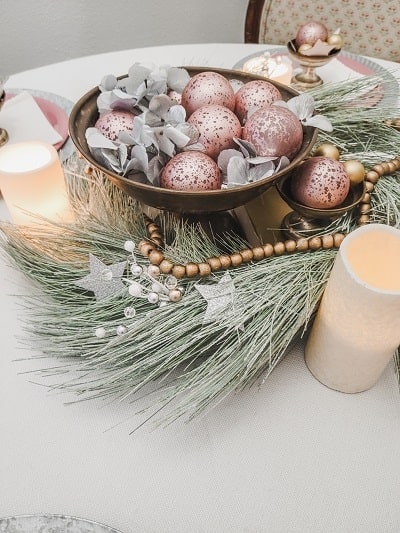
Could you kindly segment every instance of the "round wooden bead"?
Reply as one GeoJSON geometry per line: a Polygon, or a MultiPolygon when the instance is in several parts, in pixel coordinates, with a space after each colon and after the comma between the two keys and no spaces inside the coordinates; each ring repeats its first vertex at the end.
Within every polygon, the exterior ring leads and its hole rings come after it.
{"type": "Polygon", "coordinates": [[[273,255],[274,251],[272,244],[268,243],[263,246],[264,254],[265,257],[269,257],[273,255]]]}
{"type": "Polygon", "coordinates": [[[152,231],[154,232],[150,232],[150,238],[153,239],[158,239],[162,240],[163,239],[163,235],[158,231],[152,231]]]}
{"type": "Polygon", "coordinates": [[[152,243],[158,248],[162,247],[163,243],[162,239],[154,238],[152,238],[152,243]]]}
{"type": "Polygon", "coordinates": [[[370,212],[371,208],[371,204],[369,203],[361,203],[359,206],[359,210],[360,214],[366,214],[370,212]]]}
{"type": "Polygon", "coordinates": [[[229,255],[224,254],[219,256],[219,259],[221,263],[221,267],[224,269],[226,269],[230,267],[231,265],[231,259],[229,255]]]}
{"type": "Polygon", "coordinates": [[[389,162],[388,161],[389,173],[392,173],[398,170],[398,166],[393,160],[389,162]]]}
{"type": "Polygon", "coordinates": [[[138,245],[138,249],[141,254],[146,257],[149,255],[152,250],[154,250],[154,246],[150,243],[147,241],[140,241],[138,245]]]}
{"type": "Polygon", "coordinates": [[[374,172],[375,171],[378,175],[378,177],[382,176],[384,172],[383,166],[381,164],[377,164],[372,167],[374,172]]]}
{"type": "Polygon", "coordinates": [[[172,275],[176,277],[177,279],[181,279],[185,276],[186,272],[186,269],[184,265],[177,264],[173,266],[172,271],[172,275]]]}
{"type": "Polygon", "coordinates": [[[295,251],[296,249],[296,241],[294,240],[287,240],[284,242],[285,250],[286,252],[291,253],[295,251]]]}
{"type": "Polygon", "coordinates": [[[253,257],[256,261],[260,260],[264,258],[264,251],[263,247],[259,246],[252,249],[253,253],[253,257]]]}
{"type": "Polygon", "coordinates": [[[209,264],[204,262],[202,262],[198,264],[199,274],[201,276],[207,276],[211,274],[211,268],[209,264]]]}
{"type": "Polygon", "coordinates": [[[212,257],[208,259],[207,258],[207,262],[210,266],[212,271],[216,271],[221,269],[222,266],[221,263],[220,259],[217,257],[212,257]]]}
{"type": "Polygon", "coordinates": [[[309,248],[314,251],[320,249],[322,245],[322,241],[320,237],[315,237],[317,236],[310,238],[309,243],[309,248]]]}
{"type": "Polygon", "coordinates": [[[147,231],[150,233],[154,232],[159,231],[159,227],[154,222],[150,222],[147,226],[147,231]]]}
{"type": "Polygon", "coordinates": [[[369,223],[370,217],[368,214],[362,214],[357,220],[358,225],[364,225],[369,223]]]}
{"type": "Polygon", "coordinates": [[[163,253],[158,250],[153,249],[153,250],[150,251],[148,255],[149,261],[154,265],[158,265],[163,261],[164,257],[163,253]]]}
{"type": "Polygon", "coordinates": [[[371,199],[371,194],[368,192],[366,192],[363,196],[361,201],[364,203],[370,203],[371,199]]]}
{"type": "Polygon", "coordinates": [[[246,249],[239,252],[242,257],[243,259],[243,262],[250,262],[253,258],[253,251],[250,249],[246,249]]]}
{"type": "Polygon", "coordinates": [[[373,183],[369,181],[365,181],[365,188],[366,192],[371,193],[373,192],[374,188],[374,183],[373,183]]]}
{"type": "Polygon", "coordinates": [[[374,184],[379,180],[380,175],[377,171],[373,170],[366,172],[366,180],[374,184]]]}
{"type": "Polygon", "coordinates": [[[189,277],[194,277],[198,275],[199,273],[199,268],[197,264],[195,263],[190,262],[185,265],[186,275],[189,277]]]}
{"type": "Polygon", "coordinates": [[[379,165],[382,167],[383,173],[383,174],[387,174],[389,170],[389,166],[387,162],[383,162],[379,165]]]}
{"type": "Polygon", "coordinates": [[[284,254],[286,250],[285,248],[285,244],[283,242],[279,241],[280,242],[275,243],[273,247],[275,256],[276,255],[279,256],[284,254]]]}
{"type": "Polygon", "coordinates": [[[171,273],[172,269],[174,265],[173,264],[170,260],[167,259],[163,259],[159,265],[160,270],[163,274],[167,274],[171,273]]]}
{"type": "Polygon", "coordinates": [[[238,266],[243,262],[243,258],[241,254],[239,253],[234,253],[230,255],[230,257],[232,266],[238,266]]]}
{"type": "Polygon", "coordinates": [[[301,237],[296,242],[296,249],[301,252],[306,251],[309,249],[309,242],[307,238],[301,237]]]}
{"type": "Polygon", "coordinates": [[[337,248],[339,248],[342,242],[345,237],[345,235],[341,233],[337,233],[333,235],[334,242],[334,246],[337,248]]]}
{"type": "Polygon", "coordinates": [[[323,235],[322,238],[322,248],[325,249],[332,249],[334,245],[334,239],[332,235],[323,235]]]}

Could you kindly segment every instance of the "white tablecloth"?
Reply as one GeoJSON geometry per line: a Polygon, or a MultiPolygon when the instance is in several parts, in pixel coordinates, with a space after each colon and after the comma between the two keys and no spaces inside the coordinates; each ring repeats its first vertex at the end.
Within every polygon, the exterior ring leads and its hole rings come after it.
{"type": "MultiPolygon", "coordinates": [[[[292,350],[260,389],[255,388],[228,398],[210,412],[190,423],[179,422],[165,429],[153,430],[146,426],[130,437],[129,432],[135,425],[132,405],[87,402],[65,405],[67,397],[49,392],[40,379],[26,371],[41,365],[29,361],[30,351],[22,348],[18,337],[23,333],[17,294],[29,290],[21,274],[0,261],[1,350],[0,363],[0,516],[45,513],[63,513],[102,522],[128,533],[342,533],[398,532],[400,528],[400,397],[393,363],[389,366],[375,387],[361,394],[345,395],[328,389],[313,378],[304,363],[302,345],[292,350]]],[[[85,92],[97,84],[105,73],[124,74],[134,61],[189,65],[230,67],[243,57],[266,47],[257,45],[211,44],[204,45],[170,46],[130,50],[77,59],[17,74],[8,81],[9,86],[49,91],[75,101],[85,92]]],[[[392,69],[396,65],[378,62],[392,69]]]]}

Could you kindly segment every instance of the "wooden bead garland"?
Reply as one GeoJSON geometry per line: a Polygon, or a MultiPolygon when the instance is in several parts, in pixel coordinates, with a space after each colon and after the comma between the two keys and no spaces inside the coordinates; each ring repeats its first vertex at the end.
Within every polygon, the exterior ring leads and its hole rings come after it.
{"type": "MultiPolygon", "coordinates": [[[[296,240],[279,241],[273,244],[269,243],[249,249],[240,250],[231,254],[223,254],[218,257],[211,257],[200,263],[189,262],[185,264],[175,264],[170,260],[166,258],[160,249],[164,245],[161,231],[157,224],[145,214],[144,219],[149,238],[141,240],[138,245],[138,249],[141,254],[149,259],[150,263],[159,267],[161,273],[174,275],[177,279],[201,277],[207,277],[213,272],[223,270],[253,261],[258,261],[273,256],[280,256],[287,253],[302,252],[309,250],[314,251],[321,249],[327,249],[339,248],[346,235],[340,232],[333,234],[306,238],[302,237],[296,240]]],[[[363,225],[369,223],[371,210],[371,195],[378,180],[383,176],[400,170],[400,156],[389,161],[376,164],[365,174],[365,193],[358,207],[359,215],[357,219],[357,225],[363,225]]]]}

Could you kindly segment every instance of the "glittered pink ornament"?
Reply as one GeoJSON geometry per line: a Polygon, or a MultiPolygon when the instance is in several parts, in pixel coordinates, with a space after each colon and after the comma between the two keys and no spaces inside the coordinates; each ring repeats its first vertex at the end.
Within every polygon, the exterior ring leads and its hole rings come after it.
{"type": "Polygon", "coordinates": [[[161,187],[181,191],[200,191],[221,189],[222,177],[220,170],[214,160],[202,152],[193,150],[179,153],[172,158],[165,166],[161,174],[160,183],[161,187]]]}
{"type": "Polygon", "coordinates": [[[336,160],[322,156],[311,157],[294,170],[291,179],[291,193],[296,201],[309,207],[320,209],[327,209],[339,206],[347,197],[350,187],[350,179],[343,164],[336,160]]]}
{"type": "Polygon", "coordinates": [[[295,38],[295,43],[297,48],[303,44],[307,44],[314,45],[319,38],[322,41],[327,41],[328,37],[328,31],[326,27],[322,23],[314,21],[310,21],[303,25],[299,28],[295,38]]]}
{"type": "Polygon", "coordinates": [[[188,117],[197,109],[205,105],[212,104],[216,104],[224,106],[233,111],[235,106],[235,95],[232,86],[225,77],[218,73],[209,71],[205,71],[194,75],[189,81],[182,92],[181,103],[186,110],[188,117]]]}
{"type": "Polygon", "coordinates": [[[196,127],[200,135],[198,140],[204,147],[204,153],[216,160],[221,151],[225,149],[236,147],[233,137],[241,137],[241,125],[238,118],[233,112],[224,106],[211,104],[201,107],[194,112],[188,120],[188,122],[196,127]]]}
{"type": "Polygon", "coordinates": [[[95,123],[95,127],[100,130],[103,135],[112,141],[117,141],[119,132],[123,131],[127,131],[131,132],[133,127],[134,114],[130,112],[126,111],[116,110],[112,110],[101,115],[95,123]]]}
{"type": "Polygon", "coordinates": [[[235,98],[235,113],[243,125],[247,118],[247,114],[250,109],[254,107],[261,108],[269,105],[277,100],[281,100],[282,96],[278,88],[270,82],[262,80],[254,80],[244,84],[238,91],[235,98]]]}
{"type": "Polygon", "coordinates": [[[242,138],[248,141],[254,145],[257,155],[276,157],[285,156],[290,159],[300,150],[303,139],[303,131],[301,123],[295,114],[288,109],[279,105],[271,105],[255,111],[248,119],[243,129],[242,138]]]}

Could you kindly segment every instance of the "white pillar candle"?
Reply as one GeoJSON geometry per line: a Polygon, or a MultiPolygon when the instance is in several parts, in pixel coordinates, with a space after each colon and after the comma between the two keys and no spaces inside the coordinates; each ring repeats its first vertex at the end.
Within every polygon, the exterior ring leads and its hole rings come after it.
{"type": "Polygon", "coordinates": [[[292,78],[293,68],[290,59],[282,56],[271,56],[267,53],[261,56],[254,57],[245,62],[242,68],[243,71],[252,73],[269,78],[269,79],[289,86],[292,78]]]}
{"type": "Polygon", "coordinates": [[[12,144],[8,144],[0,148],[0,189],[13,222],[19,224],[30,224],[41,221],[33,215],[42,216],[52,221],[69,222],[73,221],[73,214],[66,189],[64,173],[56,150],[52,145],[37,141],[31,141],[12,144]]]}
{"type": "Polygon", "coordinates": [[[373,386],[378,380],[400,343],[400,230],[383,224],[369,224],[355,230],[345,237],[340,247],[320,305],[305,348],[305,361],[312,374],[322,383],[335,390],[351,393],[364,391],[373,386]]]}

